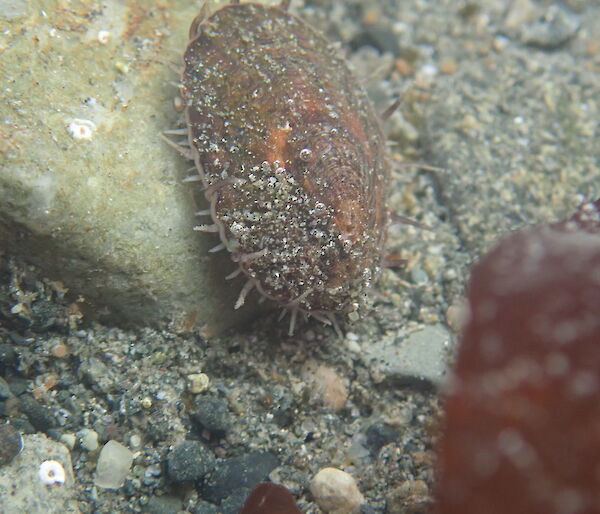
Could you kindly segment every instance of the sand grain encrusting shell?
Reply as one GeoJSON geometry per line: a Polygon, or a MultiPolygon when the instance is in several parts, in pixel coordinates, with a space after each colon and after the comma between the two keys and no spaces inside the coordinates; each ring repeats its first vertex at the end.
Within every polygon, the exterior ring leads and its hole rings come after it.
{"type": "Polygon", "coordinates": [[[197,227],[201,231],[218,232],[222,243],[216,249],[226,248],[248,280],[236,305],[241,306],[252,287],[291,313],[290,331],[299,311],[333,324],[338,313],[345,319],[355,319],[364,304],[367,289],[378,275],[387,226],[386,189],[389,173],[385,153],[385,141],[379,121],[369,100],[336,49],[311,27],[282,8],[250,4],[229,4],[205,18],[196,18],[190,30],[190,42],[185,52],[181,92],[184,102],[189,141],[188,156],[194,159],[214,223],[197,227]]]}

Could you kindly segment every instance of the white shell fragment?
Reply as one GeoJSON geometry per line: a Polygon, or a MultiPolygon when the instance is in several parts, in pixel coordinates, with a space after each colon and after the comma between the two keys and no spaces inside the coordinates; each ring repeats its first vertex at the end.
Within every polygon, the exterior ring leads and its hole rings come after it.
{"type": "Polygon", "coordinates": [[[70,121],[67,126],[67,130],[72,137],[77,140],[91,140],[97,128],[95,123],[90,120],[82,119],[77,118],[70,121]]]}
{"type": "Polygon", "coordinates": [[[65,483],[65,470],[61,463],[55,460],[47,460],[41,463],[38,473],[40,479],[45,486],[57,485],[59,486],[65,483]]]}
{"type": "Polygon", "coordinates": [[[134,455],[127,447],[116,441],[110,440],[105,444],[100,453],[98,460],[96,471],[95,485],[101,488],[112,489],[117,489],[122,486],[131,466],[134,455]]]}
{"type": "Polygon", "coordinates": [[[107,30],[99,30],[97,35],[97,39],[100,44],[106,44],[110,41],[111,35],[109,31],[107,30]]]}

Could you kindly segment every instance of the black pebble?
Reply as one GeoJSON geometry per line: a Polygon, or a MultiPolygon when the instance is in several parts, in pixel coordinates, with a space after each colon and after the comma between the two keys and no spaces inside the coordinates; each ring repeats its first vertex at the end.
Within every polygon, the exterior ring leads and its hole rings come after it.
{"type": "Polygon", "coordinates": [[[366,445],[373,455],[378,452],[380,448],[399,439],[399,432],[390,425],[377,423],[368,427],[366,434],[366,445]]]}
{"type": "Polygon", "coordinates": [[[27,417],[30,422],[36,430],[44,432],[56,426],[56,421],[49,409],[39,404],[31,395],[25,394],[19,397],[19,408],[27,417]]]}
{"type": "Polygon", "coordinates": [[[220,514],[220,509],[216,506],[208,502],[201,500],[199,500],[193,508],[192,511],[193,514],[220,514]]]}
{"type": "Polygon", "coordinates": [[[201,478],[214,468],[215,464],[215,458],[211,451],[201,442],[191,440],[182,442],[171,451],[167,458],[167,470],[169,478],[174,482],[194,481],[201,478]]]}
{"type": "Polygon", "coordinates": [[[191,413],[191,418],[200,430],[207,430],[214,438],[222,438],[230,427],[232,423],[231,416],[227,406],[226,400],[211,396],[200,396],[196,401],[194,409],[191,413]]]}
{"type": "Polygon", "coordinates": [[[220,513],[225,514],[238,514],[243,506],[247,497],[248,497],[252,490],[249,488],[241,488],[234,491],[226,498],[221,502],[220,507],[220,513]]]}
{"type": "Polygon", "coordinates": [[[0,379],[0,400],[5,400],[11,397],[12,395],[9,385],[1,376],[0,379]]]}
{"type": "Polygon", "coordinates": [[[177,497],[163,495],[165,496],[151,496],[149,499],[147,504],[142,512],[150,514],[178,514],[182,509],[182,501],[177,497]]]}
{"type": "Polygon", "coordinates": [[[10,380],[9,386],[11,391],[15,396],[19,396],[25,392],[29,389],[31,383],[29,380],[19,377],[15,377],[10,380]]]}
{"type": "Polygon", "coordinates": [[[10,463],[20,452],[23,446],[23,442],[20,434],[14,427],[9,424],[0,424],[0,467],[10,463]]]}
{"type": "Polygon", "coordinates": [[[244,456],[232,458],[218,462],[213,472],[207,475],[199,488],[200,497],[213,503],[219,503],[240,489],[252,489],[260,482],[267,477],[269,473],[279,465],[278,459],[270,453],[257,452],[244,456]]]}
{"type": "Polygon", "coordinates": [[[17,365],[17,354],[12,345],[8,344],[0,344],[0,373],[5,374],[8,369],[15,368],[17,365]]]}

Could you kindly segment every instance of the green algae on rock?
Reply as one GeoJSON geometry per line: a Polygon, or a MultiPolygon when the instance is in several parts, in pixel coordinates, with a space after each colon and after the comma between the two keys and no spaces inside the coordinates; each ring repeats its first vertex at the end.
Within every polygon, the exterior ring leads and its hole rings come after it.
{"type": "Polygon", "coordinates": [[[2,19],[2,74],[4,87],[0,91],[0,248],[40,267],[46,277],[62,282],[88,319],[94,317],[110,323],[163,326],[171,322],[172,328],[199,329],[206,338],[256,317],[257,307],[251,303],[236,312],[232,309],[241,284],[223,284],[222,277],[227,270],[216,257],[206,253],[211,242],[193,236],[193,204],[189,189],[179,182],[186,169],[161,142],[158,134],[171,122],[172,72],[156,60],[184,43],[186,30],[197,9],[192,3],[180,0],[169,3],[169,11],[155,3],[80,2],[76,9],[66,9],[58,2],[35,2],[18,18],[2,19]]]}

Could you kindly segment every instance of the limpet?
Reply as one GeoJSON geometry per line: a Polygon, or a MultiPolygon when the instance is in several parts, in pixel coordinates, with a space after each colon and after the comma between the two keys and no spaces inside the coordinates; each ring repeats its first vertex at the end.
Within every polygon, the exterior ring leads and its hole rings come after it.
{"type": "Polygon", "coordinates": [[[187,142],[175,145],[182,154],[193,160],[198,173],[187,180],[201,182],[210,208],[197,214],[212,217],[212,222],[195,228],[200,231],[218,233],[221,242],[212,251],[227,250],[238,268],[228,277],[243,273],[247,280],[234,307],[239,308],[252,288],[290,313],[290,335],[293,331],[298,311],[337,327],[336,318],[355,320],[365,304],[367,290],[379,274],[388,220],[386,197],[389,168],[380,120],[362,87],[332,44],[306,23],[288,12],[286,0],[281,5],[269,7],[255,3],[231,3],[206,16],[202,12],[190,26],[190,41],[185,52],[180,92],[183,102],[186,128],[165,133],[187,135],[187,142]]]}

